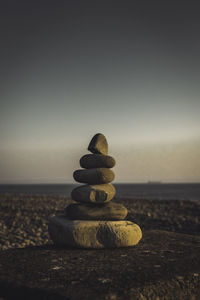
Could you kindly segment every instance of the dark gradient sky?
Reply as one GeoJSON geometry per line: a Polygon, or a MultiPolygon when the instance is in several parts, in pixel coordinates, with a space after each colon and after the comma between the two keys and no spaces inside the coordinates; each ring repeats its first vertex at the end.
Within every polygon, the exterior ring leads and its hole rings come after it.
{"type": "Polygon", "coordinates": [[[34,1],[7,0],[0,3],[1,64],[0,73],[1,84],[0,135],[0,183],[17,182],[73,182],[72,173],[78,166],[79,157],[87,152],[86,147],[94,133],[101,132],[105,134],[110,146],[110,154],[116,157],[116,182],[138,182],[151,180],[200,182],[200,176],[200,11],[198,2],[164,1],[34,1]]]}

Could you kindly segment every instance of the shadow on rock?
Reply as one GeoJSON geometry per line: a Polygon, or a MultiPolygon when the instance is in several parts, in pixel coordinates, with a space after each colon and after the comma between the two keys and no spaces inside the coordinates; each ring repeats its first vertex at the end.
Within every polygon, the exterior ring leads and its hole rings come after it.
{"type": "Polygon", "coordinates": [[[20,286],[13,282],[9,282],[1,281],[0,284],[0,296],[5,298],[7,300],[21,299],[25,300],[29,299],[30,300],[36,300],[34,299],[41,300],[69,300],[69,298],[58,294],[58,293],[47,291],[43,289],[26,287],[27,286],[20,286]]]}

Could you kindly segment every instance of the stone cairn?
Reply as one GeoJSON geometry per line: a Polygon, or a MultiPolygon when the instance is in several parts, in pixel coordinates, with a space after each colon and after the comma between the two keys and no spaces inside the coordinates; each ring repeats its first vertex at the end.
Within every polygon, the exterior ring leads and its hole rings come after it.
{"type": "Polygon", "coordinates": [[[49,233],[54,243],[58,245],[87,248],[100,248],[121,247],[134,246],[140,241],[142,234],[140,227],[132,222],[124,220],[128,213],[126,208],[121,204],[110,202],[114,197],[116,192],[114,187],[111,183],[114,179],[114,172],[109,169],[115,166],[115,159],[108,155],[108,144],[104,135],[99,133],[94,136],[89,144],[88,149],[93,154],[85,154],[80,160],[80,166],[85,169],[76,170],[73,175],[77,182],[86,184],[72,190],[71,197],[76,203],[71,204],[65,208],[64,214],[55,216],[50,218],[49,227],[49,233]]]}

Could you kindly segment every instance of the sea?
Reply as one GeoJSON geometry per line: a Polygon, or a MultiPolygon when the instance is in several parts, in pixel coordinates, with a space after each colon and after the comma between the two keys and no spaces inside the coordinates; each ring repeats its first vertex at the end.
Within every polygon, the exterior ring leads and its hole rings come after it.
{"type": "MultiPolygon", "coordinates": [[[[116,197],[120,197],[138,199],[163,200],[191,200],[196,201],[200,200],[200,183],[156,183],[150,182],[148,183],[118,184],[114,184],[116,191],[116,197]]],[[[81,185],[73,184],[5,184],[0,186],[0,194],[11,194],[18,195],[20,194],[33,195],[62,196],[69,197],[71,192],[73,188],[81,185]]]]}

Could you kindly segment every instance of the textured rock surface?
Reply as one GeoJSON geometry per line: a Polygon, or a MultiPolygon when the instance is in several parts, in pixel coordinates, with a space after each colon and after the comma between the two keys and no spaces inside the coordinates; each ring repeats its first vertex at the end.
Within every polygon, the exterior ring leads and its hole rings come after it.
{"type": "Polygon", "coordinates": [[[110,202],[108,203],[95,205],[96,204],[72,204],[68,206],[65,210],[66,217],[72,220],[122,220],[126,218],[128,212],[126,208],[121,204],[110,202]]]}
{"type": "Polygon", "coordinates": [[[95,135],[92,139],[88,147],[88,150],[95,154],[100,154],[107,155],[108,153],[108,144],[106,139],[104,135],[100,133],[99,133],[95,135]]]}
{"type": "Polygon", "coordinates": [[[115,175],[114,174],[112,170],[105,168],[98,168],[94,169],[89,169],[81,170],[83,169],[77,170],[73,173],[73,175],[74,179],[78,182],[82,183],[95,184],[101,184],[108,183],[114,180],[115,175]]]}
{"type": "Polygon", "coordinates": [[[199,253],[200,245],[200,237],[158,230],[145,231],[142,239],[139,244],[134,247],[110,249],[92,250],[83,249],[61,248],[52,245],[34,246],[21,249],[18,248],[0,251],[0,298],[5,299],[56,300],[78,300],[82,299],[87,300],[154,300],[158,299],[163,300],[198,300],[200,288],[200,257],[199,253]]]}
{"type": "Polygon", "coordinates": [[[115,162],[116,163],[114,158],[110,156],[106,155],[98,154],[87,154],[82,157],[81,156],[80,162],[80,166],[83,168],[89,169],[92,168],[111,168],[115,166],[115,162]]]}
{"type": "Polygon", "coordinates": [[[49,232],[52,239],[55,244],[60,245],[64,245],[76,247],[89,248],[101,248],[122,247],[133,246],[137,244],[140,240],[142,236],[141,230],[139,226],[129,221],[82,221],[76,220],[72,221],[67,219],[65,215],[58,215],[50,218],[49,227],[49,232]]]}
{"type": "Polygon", "coordinates": [[[78,202],[93,203],[102,203],[110,201],[115,195],[116,191],[114,186],[111,184],[102,184],[98,185],[84,185],[76,188],[72,190],[71,195],[72,199],[78,202]]]}

